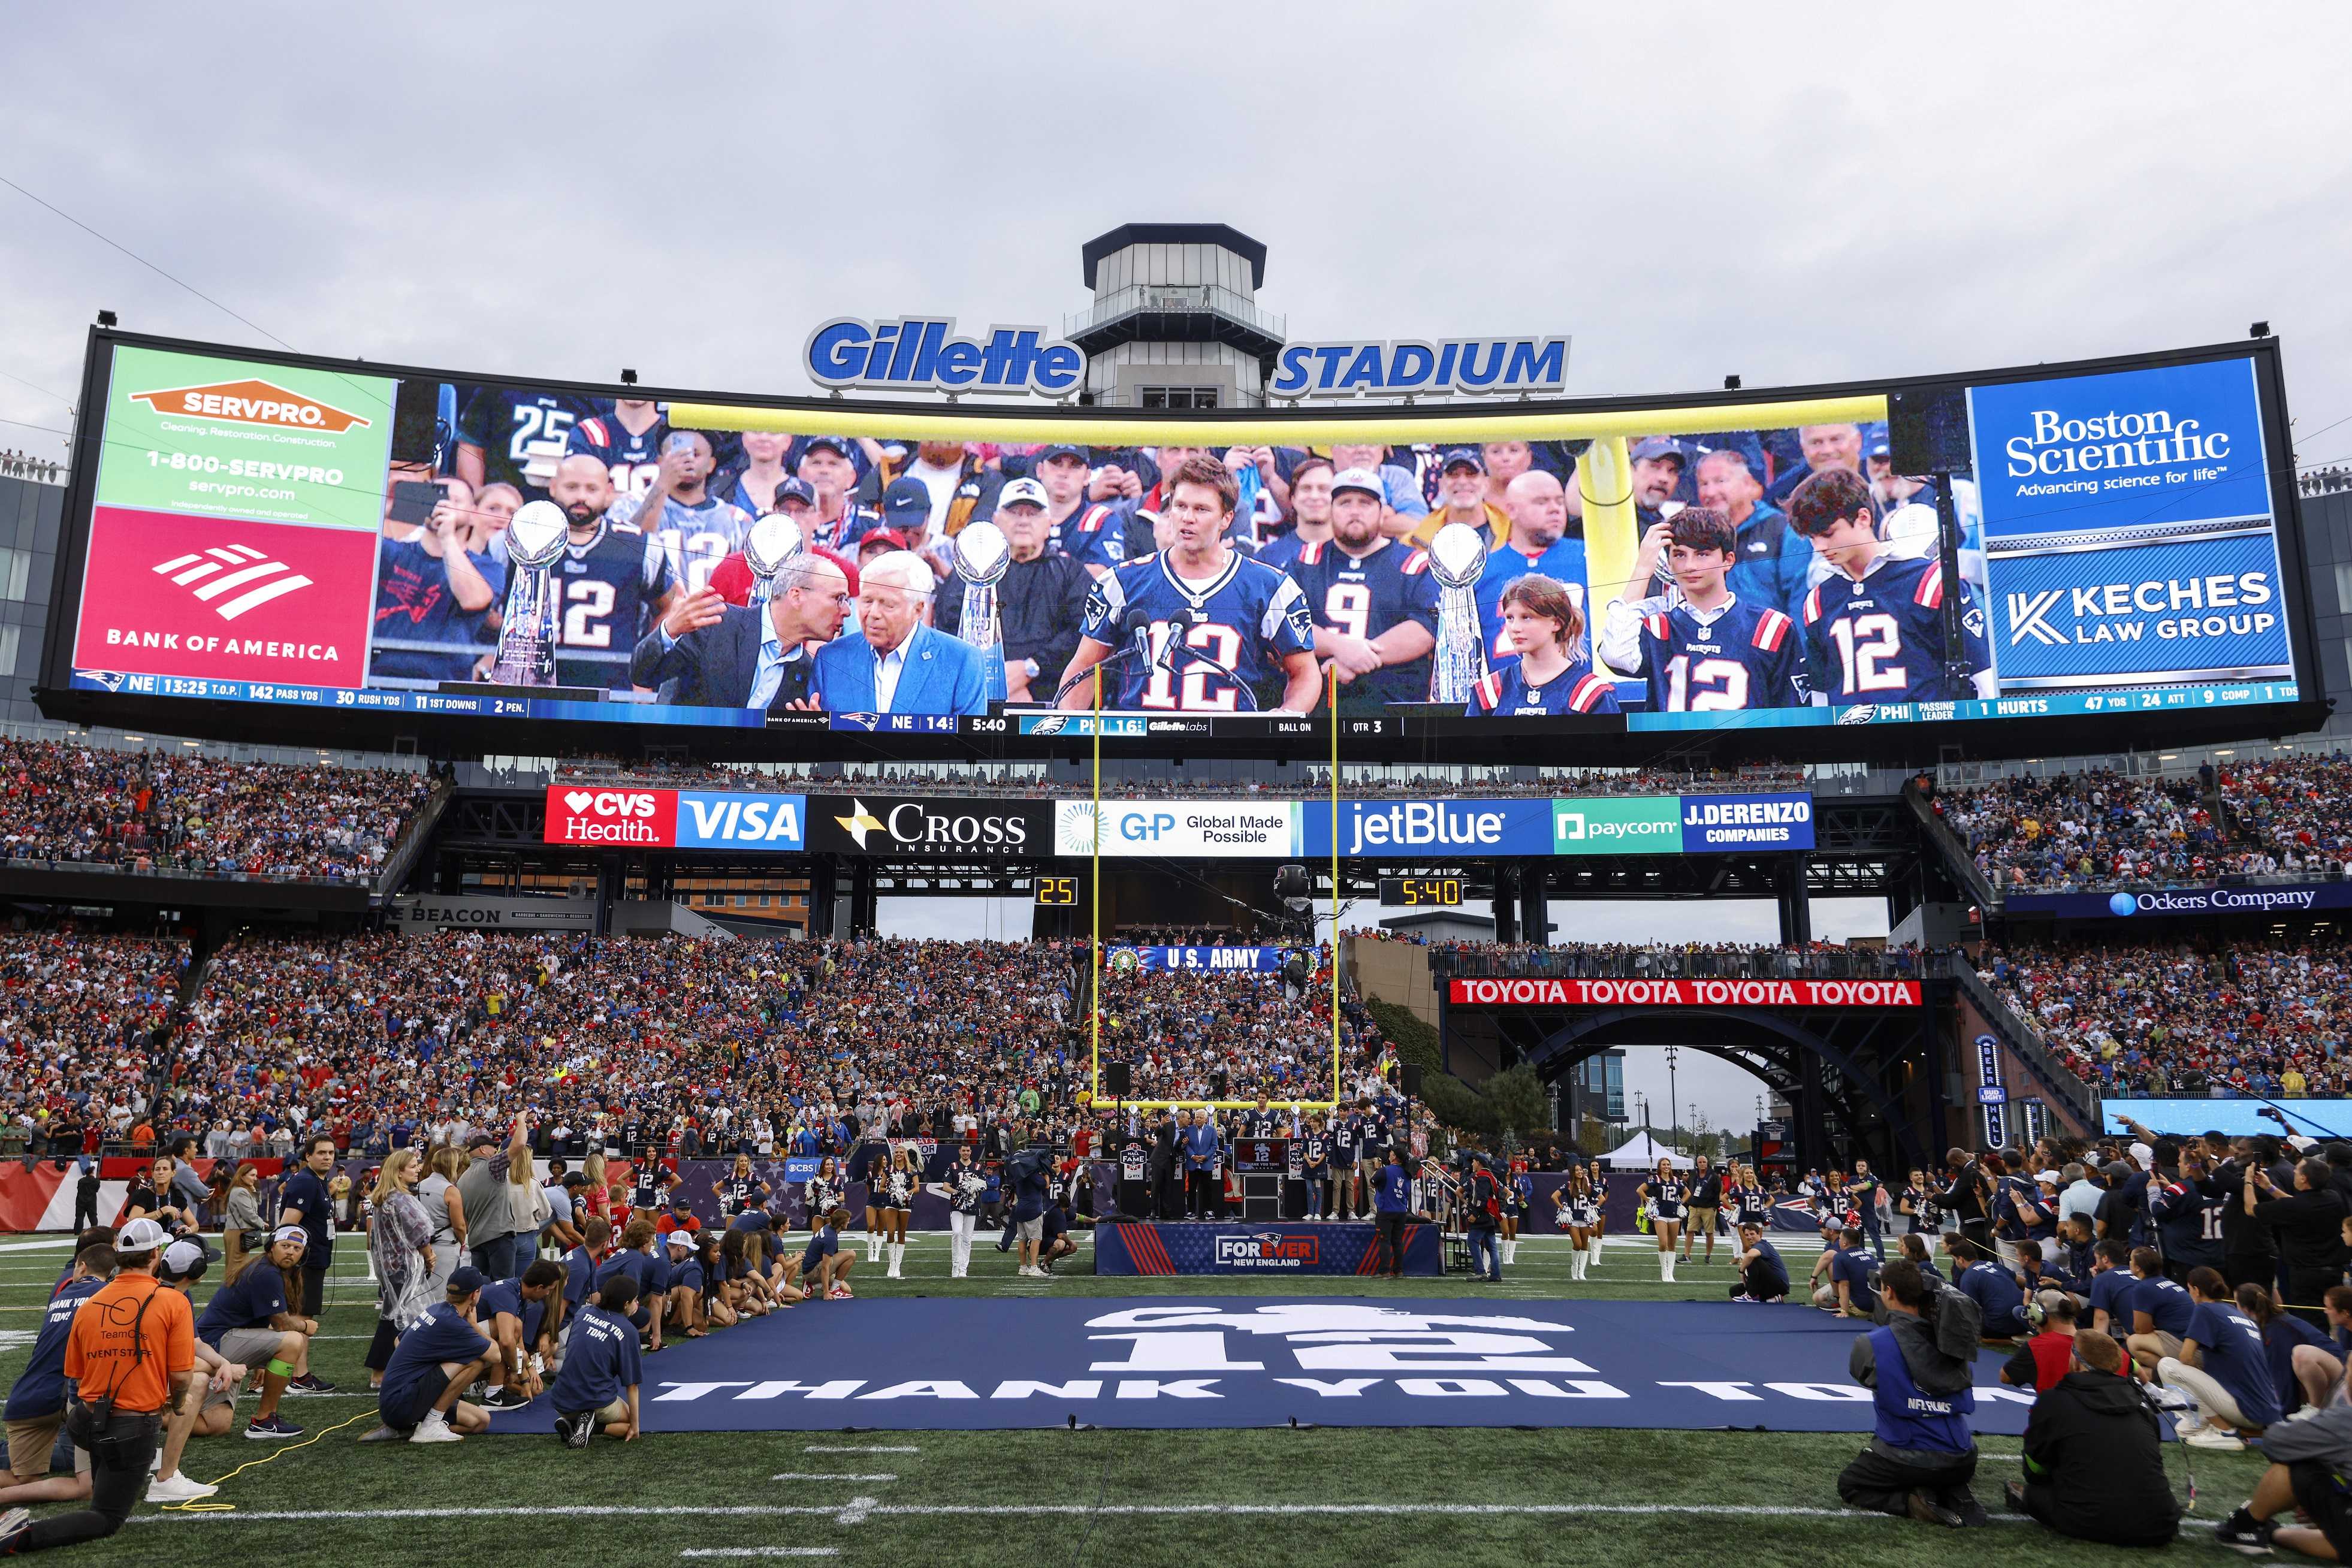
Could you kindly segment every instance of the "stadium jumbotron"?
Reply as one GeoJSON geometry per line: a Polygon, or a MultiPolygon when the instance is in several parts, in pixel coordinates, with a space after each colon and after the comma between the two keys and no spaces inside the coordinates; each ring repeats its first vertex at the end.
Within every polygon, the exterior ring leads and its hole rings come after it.
{"type": "MultiPolygon", "coordinates": [[[[0,591],[0,1376],[7,1390],[0,1549],[141,1563],[217,1549],[305,1564],[453,1551],[513,1561],[1590,1563],[1861,1557],[2093,1568],[2146,1547],[2352,1553],[2352,863],[2350,492],[2321,300],[2293,368],[2271,328],[2143,308],[2170,283],[2119,260],[2097,312],[2042,319],[2069,231],[1983,202],[2021,176],[1905,86],[1931,191],[1856,174],[1871,122],[1822,126],[1776,67],[1660,117],[1606,84],[1655,41],[1529,18],[1493,46],[1583,84],[1600,125],[1518,117],[1447,57],[1422,82],[1288,13],[1251,18],[1259,50],[1422,105],[1489,103],[1526,156],[1584,169],[1570,202],[1497,214],[1450,110],[1350,133],[1384,200],[1337,199],[1321,136],[1243,57],[1133,67],[1090,34],[935,20],[891,38],[879,115],[792,98],[790,175],[742,153],[775,124],[773,61],[817,58],[791,18],[737,23],[716,52],[596,7],[551,39],[316,37],[346,68],[302,123],[244,94],[196,17],[152,21],[170,78],[57,16],[17,30],[26,60],[131,78],[108,116],[22,70],[17,88],[90,144],[29,152],[6,256],[21,335],[1,361],[0,591]],[[1028,116],[924,114],[988,81],[1200,90],[1185,148],[1057,127],[1044,183],[1028,116]],[[656,117],[584,156],[470,95],[536,70],[656,117]],[[1123,222],[1077,245],[1086,296],[1046,309],[1104,185],[1141,176],[1152,201],[1239,222],[1123,222]],[[1605,313],[1528,306],[1506,238],[1566,261],[1605,313]],[[1735,316],[1659,172],[1754,265],[1735,316]],[[1823,213],[1905,239],[1904,267],[1823,246],[1823,213]],[[1277,200],[1191,171],[1237,130],[1277,200]],[[950,313],[979,277],[1033,295],[1005,316],[950,313]],[[1733,145],[1802,153],[1767,177],[1724,162],[1733,145]],[[1809,302],[1802,324],[1758,307],[1775,280],[1809,302]],[[812,224],[814,194],[889,208],[812,224]]],[[[1891,17],[1869,47],[1990,74],[2015,64],[1891,17]]],[[[2179,89],[2261,110],[2224,38],[2179,89]]],[[[2218,244],[2219,226],[2117,214],[2152,254],[2218,244]]],[[[2271,249],[2325,241],[2241,214],[2271,249]]]]}

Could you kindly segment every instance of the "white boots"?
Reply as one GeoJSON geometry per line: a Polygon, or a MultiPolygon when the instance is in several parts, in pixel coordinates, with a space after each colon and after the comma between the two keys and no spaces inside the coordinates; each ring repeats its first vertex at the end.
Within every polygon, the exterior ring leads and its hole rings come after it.
{"type": "Polygon", "coordinates": [[[1586,1248],[1572,1248],[1570,1260],[1572,1282],[1585,1280],[1589,1255],[1586,1248]]]}
{"type": "Polygon", "coordinates": [[[1662,1281],[1672,1283],[1675,1280],[1675,1254],[1671,1249],[1660,1251],[1659,1256],[1662,1281]]]}
{"type": "Polygon", "coordinates": [[[906,1244],[894,1242],[888,1245],[888,1261],[887,1277],[891,1279],[899,1279],[903,1277],[901,1270],[906,1244]]]}

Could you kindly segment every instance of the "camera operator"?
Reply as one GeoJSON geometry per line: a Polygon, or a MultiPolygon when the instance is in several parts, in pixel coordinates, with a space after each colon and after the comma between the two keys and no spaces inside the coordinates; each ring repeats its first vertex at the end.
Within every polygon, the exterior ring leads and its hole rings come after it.
{"type": "Polygon", "coordinates": [[[2306,1158],[2294,1166],[2293,1194],[2280,1194],[2270,1172],[2251,1165],[2245,1171],[2241,1200],[2247,1213],[2273,1231],[2285,1268],[2285,1297],[2307,1321],[2322,1321],[2316,1307],[2330,1287],[2341,1282],[2347,1252],[2342,1233],[2348,1208],[2344,1198],[2332,1184],[2332,1170],[2324,1159],[2306,1158]]]}
{"type": "Polygon", "coordinates": [[[194,1366],[194,1312],[186,1296],[162,1284],[157,1274],[170,1236],[152,1220],[134,1218],[115,1238],[119,1273],[83,1302],[68,1331],[63,1373],[77,1384],[65,1423],[77,1448],[91,1455],[90,1507],[34,1522],[21,1507],[0,1517],[0,1555],[12,1555],[110,1537],[126,1521],[148,1479],[166,1406],[185,1396],[194,1366]]]}
{"type": "Polygon", "coordinates": [[[1879,1279],[1887,1322],[1855,1337],[1849,1363],[1853,1377],[1873,1392],[1876,1424],[1872,1443],[1838,1476],[1838,1492],[1846,1505],[1958,1528],[1986,1523],[1986,1514],[1969,1489],[1978,1457],[1968,1418],[1973,1412],[1973,1351],[1979,1323],[1968,1299],[1949,1291],[1932,1292],[1915,1264],[1898,1260],[1886,1265],[1879,1279]],[[1969,1354],[1953,1354],[1947,1345],[1968,1344],[1969,1354]]]}

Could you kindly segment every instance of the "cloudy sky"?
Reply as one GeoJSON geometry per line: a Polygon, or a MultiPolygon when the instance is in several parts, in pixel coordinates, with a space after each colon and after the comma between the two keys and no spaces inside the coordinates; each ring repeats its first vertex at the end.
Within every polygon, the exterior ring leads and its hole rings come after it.
{"type": "MultiPolygon", "coordinates": [[[[41,8],[11,20],[0,158],[0,444],[60,456],[89,321],[107,307],[132,329],[459,369],[604,380],[633,365],[649,384],[800,392],[803,339],[825,316],[924,312],[1049,325],[1083,304],[1081,242],[1123,221],[1225,221],[1269,246],[1262,302],[1300,339],[1572,331],[1571,392],[1645,392],[1951,371],[2231,340],[2264,319],[2284,337],[2301,463],[2352,460],[2352,292],[2342,285],[2352,225],[2352,102],[2305,67],[2352,57],[2352,8],[2319,5],[1918,8],[1671,6],[1131,5],[887,5],[504,7],[411,1],[396,7],[41,8]],[[30,198],[45,200],[188,287],[107,246],[30,198]]],[[[1702,914],[1721,935],[1748,935],[1755,911],[1702,914]]],[[[1660,915],[1661,930],[1689,930],[1687,907],[1660,915]]]]}

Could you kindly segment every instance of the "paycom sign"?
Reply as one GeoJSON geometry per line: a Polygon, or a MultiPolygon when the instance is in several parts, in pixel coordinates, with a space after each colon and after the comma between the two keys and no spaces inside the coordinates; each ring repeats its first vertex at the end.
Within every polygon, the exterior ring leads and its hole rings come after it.
{"type": "Polygon", "coordinates": [[[1685,845],[1680,797],[1613,797],[1555,799],[1551,803],[1554,853],[1570,855],[1680,852],[1685,845]]]}
{"type": "Polygon", "coordinates": [[[2291,678],[2293,671],[2254,361],[2231,360],[1969,389],[1969,400],[2002,691],[2291,678]]]}

